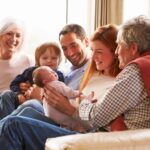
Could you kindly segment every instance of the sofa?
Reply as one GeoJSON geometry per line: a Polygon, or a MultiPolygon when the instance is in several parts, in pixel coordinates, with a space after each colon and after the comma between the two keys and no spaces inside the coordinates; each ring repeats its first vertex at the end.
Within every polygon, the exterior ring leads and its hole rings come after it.
{"type": "Polygon", "coordinates": [[[92,133],[82,134],[70,135],[61,137],[53,138],[48,138],[46,141],[45,146],[45,150],[150,150],[150,129],[142,129],[140,130],[130,130],[126,131],[106,132],[92,133]]]}

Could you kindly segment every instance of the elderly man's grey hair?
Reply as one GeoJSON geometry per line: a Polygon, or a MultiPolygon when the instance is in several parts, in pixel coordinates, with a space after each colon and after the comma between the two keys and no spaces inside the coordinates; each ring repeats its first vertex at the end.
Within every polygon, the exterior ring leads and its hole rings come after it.
{"type": "Polygon", "coordinates": [[[150,18],[149,18],[145,16],[142,15],[131,19],[126,22],[121,26],[120,27],[119,32],[117,38],[117,42],[121,42],[125,43],[127,47],[129,47],[131,43],[135,43],[137,44],[139,53],[141,54],[147,51],[150,51],[150,18]]]}

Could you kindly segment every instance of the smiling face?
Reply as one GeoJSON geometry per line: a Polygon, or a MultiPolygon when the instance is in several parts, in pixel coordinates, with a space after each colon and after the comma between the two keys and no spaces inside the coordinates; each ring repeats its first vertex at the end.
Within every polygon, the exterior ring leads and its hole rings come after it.
{"type": "Polygon", "coordinates": [[[84,38],[82,42],[81,39],[77,38],[76,34],[74,33],[66,33],[68,34],[61,35],[60,38],[60,43],[61,45],[65,56],[72,64],[73,65],[77,67],[83,66],[81,65],[84,64],[85,61],[87,61],[87,49],[86,49],[88,45],[88,41],[89,40],[85,39],[84,38]]]}
{"type": "Polygon", "coordinates": [[[48,49],[40,56],[39,61],[40,66],[48,66],[54,70],[56,70],[59,64],[59,56],[55,53],[56,52],[48,49]]]}
{"type": "Polygon", "coordinates": [[[118,30],[117,26],[112,24],[108,24],[110,25],[105,25],[98,28],[96,30],[91,37],[90,44],[91,44],[91,48],[93,51],[93,67],[97,69],[100,72],[104,74],[109,75],[115,77],[120,71],[118,64],[119,64],[118,59],[115,54],[115,52],[117,45],[116,41],[118,30]]]}
{"type": "Polygon", "coordinates": [[[124,39],[128,38],[123,35],[125,34],[121,29],[118,33],[116,42],[117,42],[118,45],[117,46],[115,53],[118,57],[119,61],[119,68],[122,69],[129,63],[133,60],[140,56],[138,49],[138,47],[137,43],[133,42],[128,42],[128,45],[126,41],[129,41],[124,39]]]}
{"type": "Polygon", "coordinates": [[[114,61],[115,55],[110,51],[112,50],[101,42],[102,41],[97,40],[96,41],[92,41],[90,44],[92,51],[92,58],[96,65],[96,69],[99,71],[101,71],[105,74],[109,74],[111,68],[114,61]]]}
{"type": "Polygon", "coordinates": [[[10,59],[15,52],[19,49],[22,43],[22,30],[19,28],[12,28],[11,30],[5,33],[0,36],[0,58],[3,59],[10,59]]]}
{"type": "Polygon", "coordinates": [[[116,55],[118,56],[119,62],[119,68],[123,69],[128,62],[130,61],[130,56],[131,58],[130,53],[130,51],[124,43],[118,42],[118,45],[116,51],[116,55]]]}
{"type": "Polygon", "coordinates": [[[130,46],[128,46],[124,43],[120,41],[119,43],[118,41],[118,45],[116,51],[117,52],[115,52],[118,57],[119,61],[119,68],[122,69],[130,62],[135,59],[139,57],[140,55],[138,51],[137,44],[135,43],[131,43],[130,46]]]}

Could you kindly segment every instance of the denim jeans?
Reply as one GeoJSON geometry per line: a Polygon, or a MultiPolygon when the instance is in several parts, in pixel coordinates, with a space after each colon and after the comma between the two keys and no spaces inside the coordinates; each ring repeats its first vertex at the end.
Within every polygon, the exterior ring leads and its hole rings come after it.
{"type": "MultiPolygon", "coordinates": [[[[56,123],[52,120],[46,116],[42,113],[36,110],[35,108],[31,107],[25,107],[25,108],[21,110],[21,111],[14,115],[19,116],[23,116],[35,119],[49,123],[54,125],[58,126],[60,125],[56,123]]],[[[12,112],[11,117],[13,114],[12,112]]]]}
{"type": "Polygon", "coordinates": [[[16,98],[15,97],[15,93],[11,91],[7,90],[9,91],[5,91],[0,94],[0,119],[1,119],[10,114],[15,108],[15,102],[16,98]]]}
{"type": "Polygon", "coordinates": [[[16,95],[13,91],[9,91],[9,90],[0,94],[0,119],[1,119],[12,113],[13,113],[12,115],[18,114],[20,111],[26,107],[32,107],[38,111],[42,113],[43,113],[44,109],[43,111],[42,103],[40,101],[36,100],[30,100],[25,102],[16,109],[15,103],[16,101],[16,95]]]}
{"type": "Polygon", "coordinates": [[[51,124],[45,122],[30,118],[21,116],[12,116],[4,118],[0,122],[0,144],[2,149],[5,150],[44,150],[44,146],[47,138],[57,137],[62,136],[74,134],[78,133],[76,132],[67,130],[51,124]]]}

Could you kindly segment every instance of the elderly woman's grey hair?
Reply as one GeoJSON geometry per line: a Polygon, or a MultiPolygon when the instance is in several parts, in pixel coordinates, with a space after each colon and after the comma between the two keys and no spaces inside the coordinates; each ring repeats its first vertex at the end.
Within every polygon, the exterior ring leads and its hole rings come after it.
{"type": "Polygon", "coordinates": [[[150,51],[150,18],[147,17],[143,15],[141,15],[131,19],[124,23],[120,26],[117,38],[117,42],[120,42],[118,41],[125,43],[128,48],[132,43],[136,43],[138,48],[139,53],[141,54],[145,52],[150,51]]]}
{"type": "Polygon", "coordinates": [[[1,21],[0,26],[0,36],[7,33],[11,31],[15,28],[16,28],[20,29],[22,33],[21,32],[22,36],[21,34],[22,38],[22,41],[19,48],[17,49],[20,50],[24,42],[25,38],[25,28],[24,23],[20,20],[16,20],[18,19],[7,17],[9,18],[5,18],[5,19],[1,21]]]}

